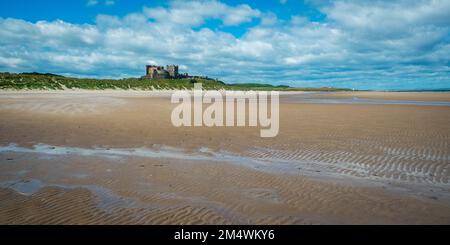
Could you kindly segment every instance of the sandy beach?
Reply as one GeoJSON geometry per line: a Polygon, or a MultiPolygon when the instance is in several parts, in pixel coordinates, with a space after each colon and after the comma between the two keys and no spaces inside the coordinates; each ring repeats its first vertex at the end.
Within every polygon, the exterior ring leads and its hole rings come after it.
{"type": "Polygon", "coordinates": [[[170,103],[170,91],[155,92],[143,91],[0,91],[0,224],[450,224],[450,93],[399,93],[377,92],[303,93],[281,93],[279,136],[272,138],[261,138],[257,127],[175,127],[170,123],[171,112],[175,105],[170,103]]]}

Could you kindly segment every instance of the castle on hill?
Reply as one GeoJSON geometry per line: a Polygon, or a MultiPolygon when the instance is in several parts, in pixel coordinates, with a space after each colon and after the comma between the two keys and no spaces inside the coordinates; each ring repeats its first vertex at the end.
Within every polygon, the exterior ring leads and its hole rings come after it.
{"type": "Polygon", "coordinates": [[[189,73],[184,73],[180,74],[179,71],[179,66],[177,65],[167,65],[165,69],[163,66],[151,65],[147,65],[146,68],[146,75],[141,78],[148,79],[180,79],[187,78],[196,79],[201,78],[199,79],[218,80],[216,79],[212,79],[207,76],[194,76],[187,74],[189,73]]]}
{"type": "Polygon", "coordinates": [[[146,65],[146,76],[144,77],[151,79],[169,79],[167,78],[175,79],[188,77],[188,73],[180,74],[179,73],[179,66],[177,65],[167,65],[165,70],[163,66],[150,65],[146,65]]]}

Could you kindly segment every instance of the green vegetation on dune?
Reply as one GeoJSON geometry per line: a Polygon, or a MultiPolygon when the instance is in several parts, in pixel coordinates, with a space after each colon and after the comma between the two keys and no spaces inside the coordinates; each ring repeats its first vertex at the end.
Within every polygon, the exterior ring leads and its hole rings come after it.
{"type": "Polygon", "coordinates": [[[346,89],[324,88],[294,88],[282,85],[277,86],[266,84],[226,84],[220,81],[207,78],[162,79],[156,79],[154,80],[142,78],[108,79],[71,78],[53,74],[27,73],[16,74],[14,73],[0,73],[0,89],[26,89],[49,90],[76,89],[101,90],[108,89],[121,89],[144,90],[164,89],[168,90],[177,89],[192,89],[195,83],[202,83],[203,88],[207,90],[267,90],[290,91],[339,91],[346,89]]]}

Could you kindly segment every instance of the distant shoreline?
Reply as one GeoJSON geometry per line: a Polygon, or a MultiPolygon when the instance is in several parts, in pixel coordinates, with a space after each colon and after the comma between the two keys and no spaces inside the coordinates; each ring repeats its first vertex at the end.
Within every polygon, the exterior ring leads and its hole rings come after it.
{"type": "Polygon", "coordinates": [[[277,85],[254,83],[239,83],[227,84],[218,80],[198,77],[194,78],[172,79],[157,79],[135,78],[113,79],[76,78],[48,73],[16,73],[0,72],[0,91],[11,90],[24,91],[28,90],[33,91],[50,91],[79,90],[119,90],[142,91],[165,91],[188,90],[193,89],[193,84],[202,82],[204,90],[238,90],[247,91],[251,90],[262,91],[322,92],[402,92],[450,92],[450,88],[430,89],[356,89],[329,87],[292,87],[284,85],[277,85]]]}
{"type": "MultiPolygon", "coordinates": [[[[43,92],[56,92],[54,93],[62,92],[138,92],[153,92],[160,93],[158,92],[166,93],[164,92],[170,93],[183,90],[186,91],[192,91],[192,89],[123,89],[119,88],[113,89],[71,89],[67,88],[61,89],[33,89],[23,88],[19,89],[7,88],[0,88],[0,92],[32,92],[36,93],[43,92]]],[[[303,90],[300,88],[293,88],[293,90],[265,90],[268,91],[276,91],[280,92],[284,94],[291,93],[319,92],[328,93],[350,93],[354,92],[371,93],[432,93],[441,93],[450,94],[450,90],[354,90],[332,91],[326,91],[318,89],[314,91],[314,88],[308,88],[307,90],[303,90]]],[[[248,90],[241,90],[235,89],[232,91],[250,91],[248,90]]],[[[231,91],[226,89],[219,89],[219,91],[231,91]]],[[[204,89],[202,90],[206,91],[209,89],[204,89]]],[[[261,91],[266,91],[264,90],[258,90],[261,91]]]]}

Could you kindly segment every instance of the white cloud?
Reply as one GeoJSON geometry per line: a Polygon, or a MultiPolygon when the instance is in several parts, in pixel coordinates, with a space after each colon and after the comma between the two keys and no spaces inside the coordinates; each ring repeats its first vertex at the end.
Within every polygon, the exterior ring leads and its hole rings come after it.
{"type": "Polygon", "coordinates": [[[115,1],[113,0],[106,0],[105,3],[105,5],[110,6],[114,5],[115,3],[115,1]]]}
{"type": "Polygon", "coordinates": [[[389,28],[394,28],[417,24],[422,24],[443,25],[448,26],[450,23],[450,17],[448,14],[450,11],[450,2],[445,0],[430,0],[408,1],[403,0],[401,1],[374,1],[371,5],[363,1],[338,1],[331,5],[323,8],[324,12],[332,19],[347,26],[367,28],[382,28],[383,26],[389,28]]]}
{"type": "Polygon", "coordinates": [[[97,0],[87,0],[86,6],[87,5],[89,7],[95,6],[99,4],[100,2],[105,5],[108,6],[116,5],[115,4],[115,0],[103,0],[105,1],[97,0]]]}
{"type": "Polygon", "coordinates": [[[260,11],[253,9],[249,6],[244,4],[235,6],[230,6],[220,2],[214,0],[210,1],[172,1],[169,9],[160,7],[152,8],[145,8],[144,11],[146,16],[160,23],[171,23],[179,25],[192,26],[198,26],[204,23],[205,19],[218,19],[222,21],[224,25],[232,26],[251,21],[252,19],[260,16],[260,11]]]}
{"type": "Polygon", "coordinates": [[[88,0],[86,4],[88,6],[94,6],[98,4],[98,1],[96,0],[88,0]]]}
{"type": "Polygon", "coordinates": [[[337,1],[332,3],[320,2],[320,8],[327,16],[325,22],[312,22],[303,16],[293,16],[288,20],[279,19],[275,14],[254,9],[246,5],[229,5],[216,1],[175,1],[164,7],[146,7],[141,13],[132,13],[124,17],[98,15],[95,24],[73,24],[62,21],[41,21],[34,23],[16,19],[0,19],[0,70],[17,71],[35,71],[104,77],[141,76],[146,64],[162,64],[177,63],[187,72],[221,78],[228,82],[267,82],[309,86],[348,86],[364,88],[394,83],[398,86],[439,86],[439,82],[449,84],[450,30],[448,18],[444,13],[448,11],[448,1],[416,2],[412,4],[406,1],[388,2],[365,2],[337,1]],[[209,28],[202,24],[212,19],[219,20],[223,26],[235,26],[258,19],[242,36],[237,37],[218,28],[209,28]]]}

